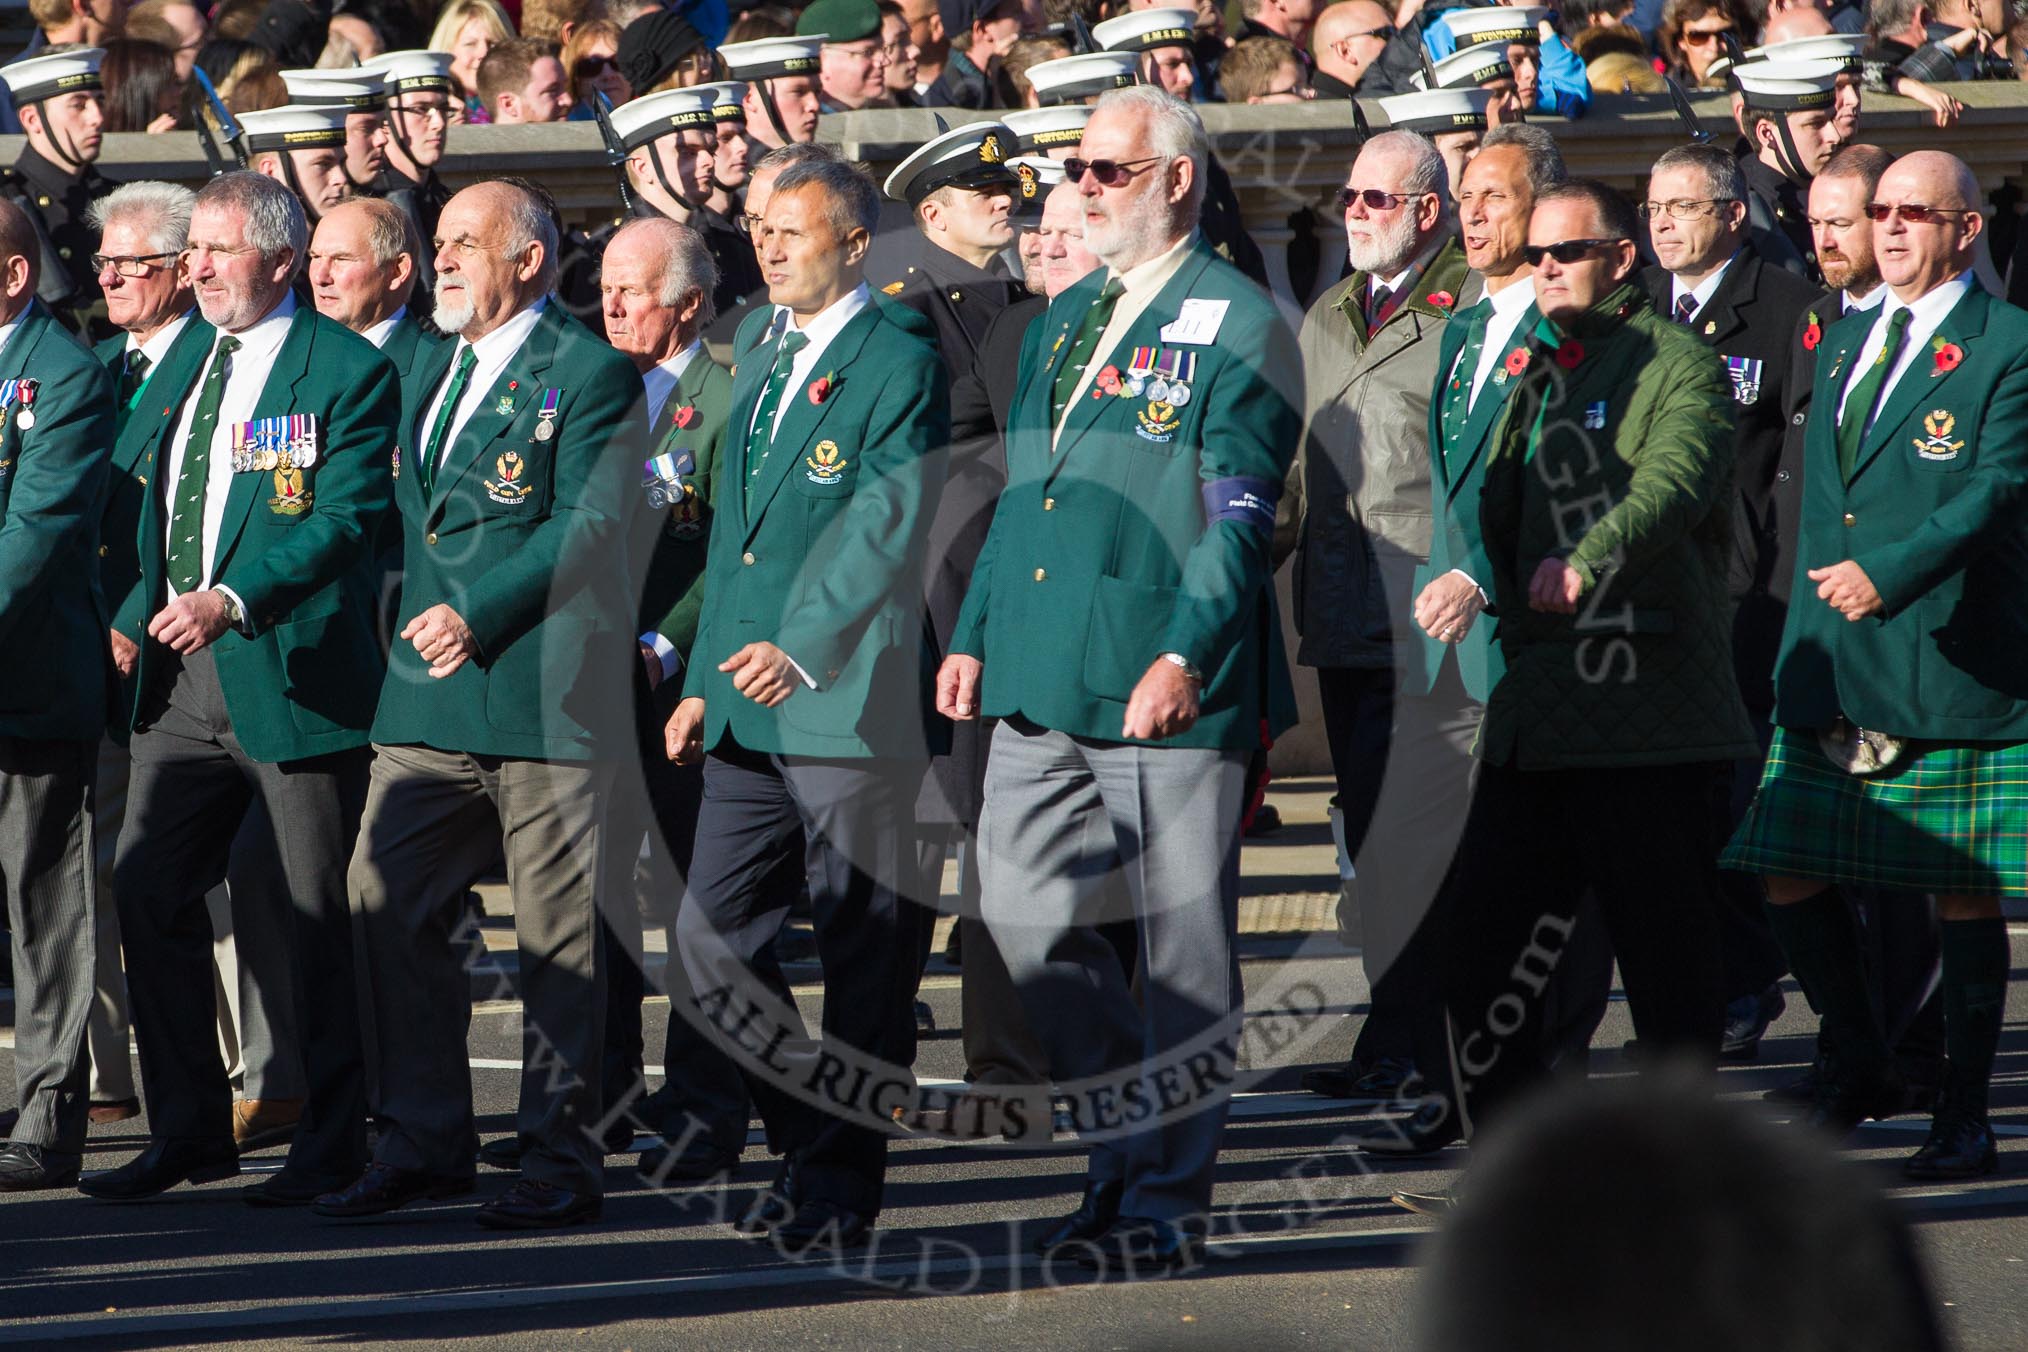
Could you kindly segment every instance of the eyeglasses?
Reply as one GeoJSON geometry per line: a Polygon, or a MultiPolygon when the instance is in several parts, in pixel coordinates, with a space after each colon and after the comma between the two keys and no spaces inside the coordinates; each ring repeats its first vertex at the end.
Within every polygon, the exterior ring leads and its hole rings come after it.
{"type": "Polygon", "coordinates": [[[449,105],[441,103],[433,103],[425,105],[396,104],[391,106],[393,111],[418,119],[426,123],[433,120],[448,123],[450,115],[449,105]]]}
{"type": "Polygon", "coordinates": [[[586,55],[577,58],[572,67],[573,74],[576,79],[583,80],[595,78],[610,69],[616,68],[616,57],[603,55],[586,55]]]}
{"type": "Polygon", "coordinates": [[[1600,249],[1625,242],[1619,239],[1603,238],[1590,238],[1564,241],[1546,245],[1524,245],[1523,256],[1531,267],[1539,267],[1545,257],[1553,258],[1558,264],[1569,265],[1581,261],[1600,249]]]}
{"type": "Polygon", "coordinates": [[[114,256],[99,254],[91,255],[89,260],[94,274],[101,274],[110,266],[120,277],[137,278],[146,276],[162,265],[164,260],[171,260],[179,257],[179,251],[168,251],[142,255],[114,256]]]}
{"type": "Polygon", "coordinates": [[[750,213],[746,213],[735,218],[735,226],[742,234],[751,238],[757,235],[761,228],[763,220],[762,216],[750,213]]]}
{"type": "Polygon", "coordinates": [[[1635,209],[1642,219],[1651,221],[1655,216],[1665,214],[1672,219],[1681,221],[1695,219],[1705,214],[1705,209],[1723,203],[1730,204],[1738,199],[1675,199],[1665,202],[1649,201],[1638,204],[1635,209]]]}
{"type": "Polygon", "coordinates": [[[1376,189],[1360,189],[1347,186],[1336,190],[1335,198],[1342,209],[1349,210],[1357,203],[1363,203],[1368,210],[1373,212],[1388,211],[1419,197],[1433,195],[1429,193],[1395,194],[1376,189]]]}
{"type": "Polygon", "coordinates": [[[1392,40],[1397,34],[1398,30],[1393,25],[1384,25],[1374,29],[1351,32],[1343,35],[1338,41],[1342,43],[1355,39],[1369,37],[1387,41],[1392,40]]]}
{"type": "Polygon", "coordinates": [[[1732,28],[1729,24],[1725,27],[1717,29],[1683,29],[1679,40],[1687,45],[1702,47],[1717,42],[1723,35],[1733,32],[1732,28]]]}
{"type": "Polygon", "coordinates": [[[1164,162],[1166,157],[1155,155],[1136,160],[1118,162],[1106,159],[1088,160],[1074,157],[1063,161],[1068,181],[1074,184],[1081,182],[1088,171],[1102,187],[1115,188],[1122,186],[1133,178],[1139,167],[1164,162]]]}
{"type": "Polygon", "coordinates": [[[1962,216],[1976,213],[1975,209],[1938,207],[1916,204],[1894,204],[1873,202],[1866,205],[1865,212],[1868,219],[1876,223],[1885,222],[1897,214],[1905,221],[1911,224],[1926,224],[1950,216],[1962,216]]]}

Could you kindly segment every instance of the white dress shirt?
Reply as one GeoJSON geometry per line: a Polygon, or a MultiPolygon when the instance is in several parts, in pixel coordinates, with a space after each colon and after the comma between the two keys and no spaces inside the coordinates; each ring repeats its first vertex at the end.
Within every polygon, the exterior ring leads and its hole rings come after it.
{"type": "Polygon", "coordinates": [[[1072,408],[1082,399],[1121,341],[1155,298],[1180,269],[1197,236],[1194,230],[1187,233],[1166,251],[1121,273],[1108,269],[1108,281],[1116,279],[1121,283],[1122,292],[1084,370],[1079,377],[1053,435],[1052,446],[1072,408]]]}
{"type": "Polygon", "coordinates": [[[440,448],[437,465],[440,470],[470,417],[485,403],[511,358],[524,346],[548,301],[540,299],[473,343],[460,339],[442,382],[423,413],[415,430],[414,446],[426,450],[429,430],[433,427],[438,410],[467,348],[475,352],[475,363],[440,448]]]}
{"type": "MultiPolygon", "coordinates": [[[[207,585],[230,595],[229,589],[215,587],[214,572],[218,540],[227,498],[235,476],[231,461],[231,425],[251,420],[279,350],[287,338],[297,306],[293,293],[286,293],[267,315],[237,334],[216,333],[210,352],[180,410],[167,446],[162,484],[165,495],[165,521],[172,523],[189,436],[211,362],[216,359],[219,341],[230,335],[241,344],[229,359],[220,405],[209,445],[202,534],[202,570],[207,585]]],[[[171,598],[177,594],[172,581],[167,589],[171,598]]],[[[165,559],[169,540],[164,530],[165,559]]]]}
{"type": "Polygon", "coordinates": [[[693,359],[703,350],[701,340],[695,340],[666,361],[649,368],[643,375],[651,432],[658,426],[668,399],[693,359]]]}
{"type": "Polygon", "coordinates": [[[1536,299],[1532,275],[1486,296],[1492,308],[1483,345],[1473,372],[1467,410],[1471,410],[1492,373],[1514,348],[1516,332],[1524,315],[1536,299]]]}
{"type": "Polygon", "coordinates": [[[370,326],[361,335],[377,349],[382,349],[394,331],[406,316],[407,308],[404,304],[387,318],[370,326]]]}
{"type": "Polygon", "coordinates": [[[1686,294],[1693,299],[1695,307],[1692,314],[1692,321],[1700,314],[1722,282],[1731,264],[1738,257],[1736,253],[1695,287],[1686,287],[1680,277],[1672,276],[1672,303],[1668,318],[1674,319],[1676,308],[1686,294]]]}
{"type": "Polygon", "coordinates": [[[19,328],[20,320],[17,315],[17,318],[5,324],[0,326],[0,352],[4,352],[6,345],[12,338],[19,328]]]}
{"type": "MultiPolygon", "coordinates": [[[[819,364],[825,351],[841,330],[871,303],[871,290],[864,282],[804,323],[795,323],[793,311],[778,306],[772,341],[749,355],[747,361],[765,359],[771,369],[776,358],[780,339],[784,335],[783,319],[798,329],[809,341],[795,354],[787,384],[775,407],[770,435],[779,428],[780,422],[793,399],[803,397],[808,385],[820,374],[819,364]]],[[[754,417],[758,418],[759,404],[757,400],[754,417]]]]}
{"type": "Polygon", "coordinates": [[[1878,397],[1868,419],[1868,428],[1879,409],[1885,406],[1894,389],[1916,361],[1931,362],[1930,340],[1973,284],[1974,278],[1969,270],[1930,291],[1910,305],[1895,297],[1884,283],[1876,289],[1884,296],[1866,338],[1847,369],[1839,404],[1839,420],[1843,422],[1846,403],[1861,374],[1875,360],[1885,343],[1887,324],[1898,309],[1910,312],[1898,357],[1879,390],[1878,397]]]}
{"type": "Polygon", "coordinates": [[[1883,283],[1878,283],[1863,296],[1854,298],[1849,291],[1843,293],[1844,312],[1848,316],[1859,312],[1875,310],[1890,292],[1890,288],[1883,283]]]}
{"type": "Polygon", "coordinates": [[[157,368],[168,350],[190,321],[190,311],[161,327],[146,343],[136,344],[131,333],[127,335],[125,350],[128,360],[137,348],[148,363],[147,371],[151,373],[157,368]]]}

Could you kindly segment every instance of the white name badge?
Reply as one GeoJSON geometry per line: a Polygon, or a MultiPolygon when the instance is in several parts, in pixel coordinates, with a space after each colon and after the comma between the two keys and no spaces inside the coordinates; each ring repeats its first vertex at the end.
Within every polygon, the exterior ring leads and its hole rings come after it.
{"type": "Polygon", "coordinates": [[[1184,300],[1177,319],[1160,330],[1160,340],[1164,343],[1195,345],[1206,345],[1215,341],[1230,303],[1223,299],[1188,298],[1184,300]]]}

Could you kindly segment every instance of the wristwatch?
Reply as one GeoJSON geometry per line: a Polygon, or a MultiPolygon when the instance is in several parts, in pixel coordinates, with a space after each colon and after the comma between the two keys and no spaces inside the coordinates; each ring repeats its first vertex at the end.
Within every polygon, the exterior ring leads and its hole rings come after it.
{"type": "Polygon", "coordinates": [[[244,614],[240,605],[231,593],[220,589],[215,589],[222,603],[229,628],[236,632],[244,633],[244,614]]]}
{"type": "Polygon", "coordinates": [[[1166,661],[1180,669],[1186,680],[1201,686],[1205,682],[1202,671],[1181,654],[1174,652],[1164,652],[1159,655],[1161,659],[1166,661]]]}

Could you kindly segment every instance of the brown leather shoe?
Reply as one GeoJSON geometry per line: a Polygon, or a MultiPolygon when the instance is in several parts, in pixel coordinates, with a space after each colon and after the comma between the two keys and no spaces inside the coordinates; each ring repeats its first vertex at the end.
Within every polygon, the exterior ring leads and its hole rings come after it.
{"type": "Polygon", "coordinates": [[[106,1101],[93,1101],[88,1108],[89,1122],[93,1125],[107,1125],[139,1117],[141,1109],[138,1098],[130,1097],[125,1099],[106,1101]]]}
{"type": "Polygon", "coordinates": [[[236,1100],[233,1106],[233,1136],[236,1147],[243,1154],[286,1143],[292,1139],[303,1111],[303,1099],[271,1100],[236,1100]]]}

